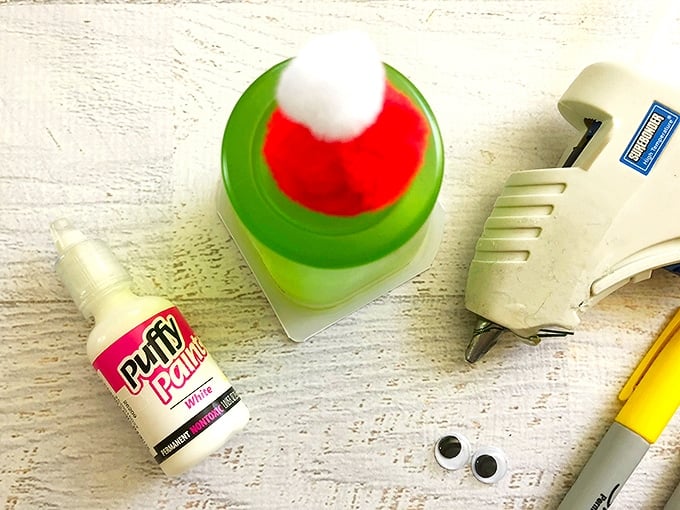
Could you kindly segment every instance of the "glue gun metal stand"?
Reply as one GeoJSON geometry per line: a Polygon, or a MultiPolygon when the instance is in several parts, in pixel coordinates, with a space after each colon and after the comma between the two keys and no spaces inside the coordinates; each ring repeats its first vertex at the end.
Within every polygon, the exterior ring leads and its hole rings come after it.
{"type": "Polygon", "coordinates": [[[501,333],[508,330],[528,343],[536,345],[543,337],[570,335],[579,322],[579,314],[625,284],[650,278],[653,269],[680,262],[680,223],[674,220],[680,216],[680,133],[673,134],[680,118],[680,89],[651,79],[621,65],[610,63],[599,63],[585,68],[558,102],[559,111],[582,135],[580,142],[565,152],[559,168],[519,171],[510,176],[485,225],[469,269],[466,291],[466,307],[480,317],[466,352],[466,360],[476,362],[496,343],[501,333]]]}

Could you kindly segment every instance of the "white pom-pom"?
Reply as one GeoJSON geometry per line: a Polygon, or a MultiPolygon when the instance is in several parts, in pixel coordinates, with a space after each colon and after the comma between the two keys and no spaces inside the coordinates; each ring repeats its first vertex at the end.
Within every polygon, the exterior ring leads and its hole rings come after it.
{"type": "Polygon", "coordinates": [[[345,141],[356,137],[374,122],[382,109],[386,87],[384,66],[374,45],[363,32],[347,31],[318,36],[312,39],[287,66],[280,78],[276,97],[282,111],[291,119],[307,126],[317,138],[327,141],[345,141]]]}

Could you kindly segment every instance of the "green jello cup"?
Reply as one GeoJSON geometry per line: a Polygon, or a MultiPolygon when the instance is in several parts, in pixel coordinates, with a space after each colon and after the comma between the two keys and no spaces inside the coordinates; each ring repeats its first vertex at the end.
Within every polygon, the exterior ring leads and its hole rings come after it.
{"type": "Polygon", "coordinates": [[[222,145],[222,176],[229,201],[266,268],[283,293],[296,303],[309,308],[328,308],[341,303],[406,266],[417,253],[427,231],[428,221],[435,205],[442,181],[444,160],[441,136],[434,115],[423,97],[411,82],[391,66],[385,65],[387,79],[398,90],[407,95],[422,113],[430,128],[423,162],[408,190],[394,204],[376,212],[369,212],[349,217],[328,215],[310,210],[288,198],[277,186],[265,161],[262,150],[267,124],[276,106],[275,93],[280,74],[286,65],[285,61],[264,72],[241,96],[227,122],[222,145]]]}

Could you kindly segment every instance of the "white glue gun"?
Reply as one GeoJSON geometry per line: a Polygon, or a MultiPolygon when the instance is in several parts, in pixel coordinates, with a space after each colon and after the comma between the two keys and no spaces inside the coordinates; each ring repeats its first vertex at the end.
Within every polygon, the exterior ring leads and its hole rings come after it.
{"type": "Polygon", "coordinates": [[[579,322],[579,313],[627,283],[648,279],[654,269],[680,262],[680,130],[675,133],[680,117],[680,88],[649,79],[619,64],[601,63],[586,68],[571,85],[559,101],[558,108],[567,121],[584,134],[576,146],[566,152],[560,168],[520,171],[511,175],[485,224],[470,266],[466,290],[466,307],[480,317],[465,355],[469,362],[477,361],[497,342],[499,334],[507,330],[535,345],[543,337],[569,335],[579,322]]]}

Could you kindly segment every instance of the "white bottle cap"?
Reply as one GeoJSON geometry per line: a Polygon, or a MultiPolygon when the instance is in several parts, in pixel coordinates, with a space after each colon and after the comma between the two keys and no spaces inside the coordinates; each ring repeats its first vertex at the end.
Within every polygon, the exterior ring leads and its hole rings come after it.
{"type": "Polygon", "coordinates": [[[91,305],[95,300],[114,288],[124,283],[129,285],[131,281],[129,274],[117,259],[106,244],[99,240],[88,239],[66,219],[58,219],[51,224],[50,229],[55,245],[60,256],[56,264],[56,271],[62,281],[81,312],[87,317],[92,315],[91,305]]]}

